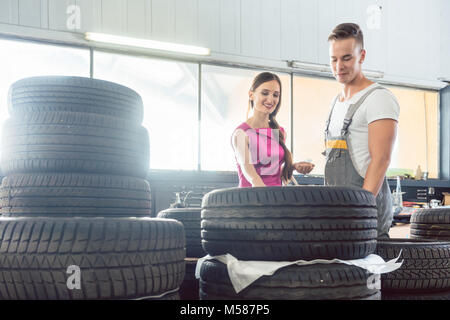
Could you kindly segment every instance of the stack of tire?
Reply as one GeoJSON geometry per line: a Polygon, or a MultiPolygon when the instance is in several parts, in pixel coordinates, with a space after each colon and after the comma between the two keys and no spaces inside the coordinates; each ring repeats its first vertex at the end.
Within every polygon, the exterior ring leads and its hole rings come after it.
{"type": "Polygon", "coordinates": [[[431,209],[420,209],[413,213],[410,220],[411,224],[410,229],[411,239],[393,239],[377,242],[377,253],[385,259],[391,259],[398,256],[401,251],[401,258],[404,262],[401,268],[391,273],[382,275],[382,299],[389,300],[450,300],[450,210],[446,208],[435,208],[431,209]]]}
{"type": "MultiPolygon", "coordinates": [[[[202,245],[206,252],[212,256],[229,253],[239,260],[286,261],[324,259],[330,260],[335,258],[345,260],[359,259],[375,252],[377,232],[377,217],[376,200],[372,194],[362,189],[349,187],[301,186],[249,188],[231,188],[212,191],[203,197],[202,208],[202,245]]],[[[342,299],[380,299],[380,291],[376,285],[369,285],[372,275],[362,268],[338,263],[334,264],[294,265],[279,269],[271,276],[263,276],[238,293],[236,293],[229,278],[226,265],[216,260],[207,260],[202,265],[200,271],[200,299],[252,299],[256,300],[271,299],[285,300],[342,299]]]]}
{"type": "Polygon", "coordinates": [[[170,208],[159,212],[157,217],[162,218],[174,219],[180,221],[184,226],[186,238],[186,258],[185,260],[186,264],[185,277],[180,289],[180,298],[183,300],[198,300],[199,296],[199,282],[195,275],[195,270],[198,259],[206,255],[206,254],[202,247],[201,232],[201,208],[191,207],[181,207],[177,208],[170,208]]]}
{"type": "Polygon", "coordinates": [[[1,166],[4,176],[1,187],[0,250],[0,299],[176,299],[178,288],[184,276],[185,241],[183,225],[175,220],[150,218],[151,210],[150,188],[146,180],[149,162],[149,140],[147,131],[142,127],[143,105],[140,96],[129,88],[110,82],[86,78],[50,76],[28,78],[17,81],[10,88],[8,102],[10,117],[4,124],[2,136],[1,166]]]}

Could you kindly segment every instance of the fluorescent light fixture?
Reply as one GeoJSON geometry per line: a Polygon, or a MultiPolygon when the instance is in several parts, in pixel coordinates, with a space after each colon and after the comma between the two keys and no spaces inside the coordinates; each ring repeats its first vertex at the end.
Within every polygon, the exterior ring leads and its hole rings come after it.
{"type": "Polygon", "coordinates": [[[380,71],[367,70],[363,69],[362,71],[364,75],[370,78],[382,78],[384,77],[384,73],[380,71]]]}
{"type": "Polygon", "coordinates": [[[450,83],[450,77],[446,78],[448,77],[438,77],[437,80],[444,82],[450,83]]]}
{"type": "Polygon", "coordinates": [[[331,73],[331,70],[329,65],[311,63],[296,61],[288,61],[288,64],[290,67],[300,69],[306,71],[325,72],[331,73]]]}
{"type": "Polygon", "coordinates": [[[210,49],[208,48],[172,43],[145,39],[139,38],[134,38],[101,33],[85,32],[85,39],[91,41],[135,47],[151,49],[174,52],[184,53],[196,55],[210,55],[210,49]]]}
{"type": "MultiPolygon", "coordinates": [[[[288,66],[297,69],[304,71],[318,73],[316,72],[323,73],[332,74],[331,67],[327,64],[318,64],[305,62],[295,61],[288,61],[288,66]]],[[[363,74],[368,77],[371,78],[382,78],[384,77],[384,73],[379,71],[367,70],[363,70],[363,74]]]]}

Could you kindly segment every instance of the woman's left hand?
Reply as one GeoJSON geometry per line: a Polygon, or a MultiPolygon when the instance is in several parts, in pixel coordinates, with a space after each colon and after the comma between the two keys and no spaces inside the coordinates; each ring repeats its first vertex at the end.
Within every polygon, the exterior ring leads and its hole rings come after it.
{"type": "Polygon", "coordinates": [[[294,168],[301,174],[307,174],[311,172],[315,166],[313,163],[307,162],[298,162],[293,164],[294,168]]]}

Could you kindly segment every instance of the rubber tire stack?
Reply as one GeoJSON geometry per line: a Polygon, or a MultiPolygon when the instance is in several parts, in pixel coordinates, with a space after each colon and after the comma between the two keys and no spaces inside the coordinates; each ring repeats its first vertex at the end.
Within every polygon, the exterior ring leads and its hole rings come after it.
{"type": "Polygon", "coordinates": [[[184,226],[186,237],[186,267],[185,278],[180,288],[180,296],[182,300],[197,300],[199,297],[199,281],[195,277],[195,266],[198,259],[205,256],[206,254],[202,247],[201,230],[201,208],[189,207],[183,208],[171,208],[163,210],[156,217],[174,219],[180,221],[184,226]]]}
{"type": "Polygon", "coordinates": [[[143,111],[142,99],[136,92],[126,87],[106,81],[87,78],[51,76],[27,78],[17,81],[11,86],[8,97],[8,106],[11,117],[3,127],[1,169],[5,175],[0,192],[2,209],[0,221],[0,299],[173,299],[178,297],[177,289],[184,278],[185,238],[183,225],[175,220],[150,218],[151,212],[150,187],[146,179],[149,161],[149,138],[146,129],[141,126],[143,111]],[[80,289],[68,270],[70,266],[79,267],[80,289]],[[69,288],[70,281],[74,281],[74,287],[69,288]]]}
{"type": "Polygon", "coordinates": [[[450,241],[450,208],[434,208],[432,209],[420,209],[413,213],[410,220],[411,224],[410,228],[411,238],[416,239],[432,239],[438,241],[450,241]]]}
{"type": "Polygon", "coordinates": [[[390,273],[381,275],[382,295],[382,300],[448,300],[450,297],[450,242],[445,242],[430,240],[406,239],[391,239],[387,240],[378,240],[376,253],[385,260],[390,260],[396,258],[401,254],[399,261],[403,261],[401,268],[390,273]]]}
{"type": "MultiPolygon", "coordinates": [[[[206,252],[211,256],[229,253],[240,260],[287,261],[337,258],[344,260],[363,258],[375,252],[377,232],[377,212],[375,199],[371,193],[358,188],[348,187],[304,186],[287,186],[281,187],[247,188],[231,188],[212,191],[203,197],[202,208],[202,244],[206,252]]],[[[301,266],[296,265],[280,269],[271,276],[263,276],[237,294],[231,284],[225,264],[215,260],[209,260],[202,264],[200,272],[200,299],[207,299],[332,299],[380,299],[380,291],[367,285],[370,274],[361,268],[340,264],[301,266]]]]}

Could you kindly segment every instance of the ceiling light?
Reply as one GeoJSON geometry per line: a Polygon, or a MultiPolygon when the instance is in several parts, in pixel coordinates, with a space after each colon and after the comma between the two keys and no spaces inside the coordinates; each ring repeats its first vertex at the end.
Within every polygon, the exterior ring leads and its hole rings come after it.
{"type": "Polygon", "coordinates": [[[450,78],[448,77],[438,77],[437,80],[444,82],[450,83],[450,78]]]}
{"type": "MultiPolygon", "coordinates": [[[[320,64],[304,62],[296,61],[288,61],[288,66],[297,69],[308,72],[323,73],[332,74],[331,67],[327,64],[320,64]]],[[[364,75],[370,78],[382,78],[384,77],[384,73],[380,71],[366,70],[364,69],[362,70],[364,75]]]]}
{"type": "Polygon", "coordinates": [[[303,62],[295,61],[288,61],[288,64],[290,67],[300,69],[306,71],[326,72],[331,72],[330,67],[329,65],[303,62]]]}
{"type": "Polygon", "coordinates": [[[364,75],[370,78],[382,78],[384,77],[384,73],[380,71],[367,70],[363,69],[362,71],[364,75]]]}
{"type": "Polygon", "coordinates": [[[146,39],[126,37],[108,34],[97,33],[89,32],[85,32],[85,38],[86,40],[105,43],[122,45],[134,47],[151,49],[174,52],[191,54],[198,55],[210,55],[210,49],[202,47],[165,42],[158,41],[146,39]]]}

